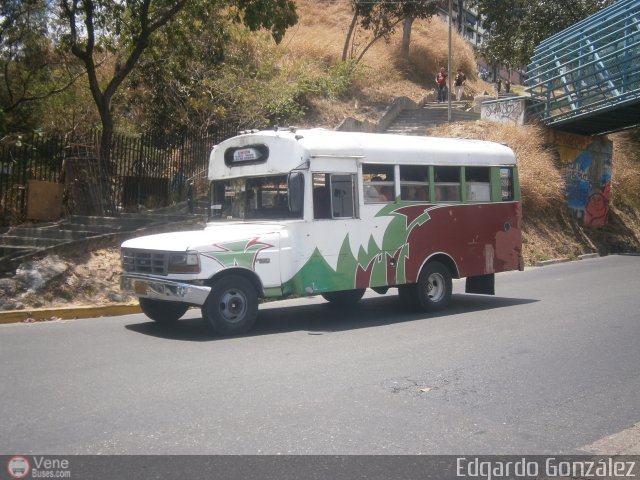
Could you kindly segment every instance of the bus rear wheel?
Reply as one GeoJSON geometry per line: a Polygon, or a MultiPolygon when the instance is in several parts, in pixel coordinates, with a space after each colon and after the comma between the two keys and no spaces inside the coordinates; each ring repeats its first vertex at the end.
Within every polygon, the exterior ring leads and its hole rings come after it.
{"type": "Polygon", "coordinates": [[[139,302],[140,306],[144,314],[151,319],[159,323],[165,324],[175,322],[181,318],[190,306],[182,303],[167,301],[156,300],[140,297],[139,302]]]}
{"type": "Polygon", "coordinates": [[[201,308],[203,319],[206,325],[216,333],[223,335],[234,335],[246,333],[252,328],[257,318],[258,304],[257,292],[252,283],[244,277],[236,275],[229,275],[219,279],[212,288],[207,299],[201,308]]]}
{"type": "Polygon", "coordinates": [[[349,306],[354,305],[361,300],[365,292],[365,289],[356,289],[352,290],[348,290],[323,293],[322,296],[324,299],[337,306],[349,306]]]}
{"type": "Polygon", "coordinates": [[[432,312],[441,310],[447,307],[450,302],[452,294],[452,279],[450,271],[446,266],[439,262],[434,261],[427,264],[420,273],[416,287],[416,297],[419,307],[424,311],[432,312]]]}

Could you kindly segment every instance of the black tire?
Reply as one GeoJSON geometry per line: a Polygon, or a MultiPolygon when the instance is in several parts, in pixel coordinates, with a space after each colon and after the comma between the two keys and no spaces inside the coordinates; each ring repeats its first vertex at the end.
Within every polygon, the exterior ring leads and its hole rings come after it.
{"type": "Polygon", "coordinates": [[[189,305],[183,303],[177,302],[156,300],[147,298],[139,298],[139,303],[142,310],[145,315],[156,322],[164,324],[173,323],[179,320],[189,308],[189,305]]]}
{"type": "Polygon", "coordinates": [[[416,286],[416,294],[419,306],[424,311],[432,312],[441,310],[447,307],[450,302],[452,294],[452,279],[451,274],[447,267],[440,262],[434,261],[424,266],[419,276],[416,286]]]}
{"type": "Polygon", "coordinates": [[[354,305],[360,301],[364,294],[366,289],[355,289],[353,290],[349,290],[330,292],[323,293],[322,297],[333,305],[345,307],[354,305]]]}
{"type": "Polygon", "coordinates": [[[399,300],[402,306],[408,310],[418,310],[419,306],[417,295],[417,288],[416,284],[407,284],[403,285],[398,285],[398,294],[399,300]]]}
{"type": "Polygon", "coordinates": [[[258,305],[258,299],[256,289],[250,281],[240,275],[228,275],[219,279],[213,287],[207,299],[201,308],[203,319],[206,325],[216,333],[223,335],[235,335],[248,332],[253,326],[257,317],[258,305]]]}

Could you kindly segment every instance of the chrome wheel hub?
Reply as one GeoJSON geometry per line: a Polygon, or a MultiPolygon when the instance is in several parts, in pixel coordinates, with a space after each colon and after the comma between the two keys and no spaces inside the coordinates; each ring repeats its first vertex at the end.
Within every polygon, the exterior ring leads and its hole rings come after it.
{"type": "Polygon", "coordinates": [[[221,316],[223,317],[226,322],[235,323],[242,321],[247,312],[247,299],[244,293],[238,290],[231,289],[224,292],[221,299],[219,307],[221,316]]]}
{"type": "Polygon", "coordinates": [[[432,273],[427,279],[426,285],[427,293],[428,298],[433,302],[436,303],[440,301],[444,298],[446,290],[444,277],[439,273],[432,273]]]}

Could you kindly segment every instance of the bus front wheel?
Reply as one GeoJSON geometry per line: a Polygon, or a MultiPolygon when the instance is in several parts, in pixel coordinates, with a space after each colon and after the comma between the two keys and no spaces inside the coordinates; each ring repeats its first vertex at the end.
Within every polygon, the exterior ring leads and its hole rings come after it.
{"type": "Polygon", "coordinates": [[[446,266],[439,262],[434,261],[427,264],[421,272],[416,285],[416,292],[418,304],[423,311],[438,311],[444,309],[450,302],[452,294],[452,279],[450,271],[446,266]]]}
{"type": "Polygon", "coordinates": [[[205,324],[216,333],[223,335],[235,335],[248,332],[256,322],[258,307],[258,301],[256,289],[250,281],[243,277],[236,275],[229,275],[218,280],[213,287],[201,309],[205,324]]]}

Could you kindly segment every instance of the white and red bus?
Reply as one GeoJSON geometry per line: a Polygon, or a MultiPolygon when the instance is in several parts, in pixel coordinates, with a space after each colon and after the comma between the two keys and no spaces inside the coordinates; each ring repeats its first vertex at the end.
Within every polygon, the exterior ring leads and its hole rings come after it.
{"type": "Polygon", "coordinates": [[[368,287],[380,293],[397,287],[402,304],[428,311],[443,309],[451,300],[452,278],[466,278],[466,292],[494,294],[494,273],[524,269],[521,247],[521,202],[515,153],[502,144],[473,140],[342,132],[314,129],[298,130],[291,128],[241,134],[214,147],[210,157],[211,217],[203,231],[162,234],[131,239],[122,245],[123,262],[122,289],[138,294],[143,312],[156,321],[176,321],[191,306],[201,307],[204,322],[219,334],[245,333],[256,321],[259,298],[282,298],[293,295],[319,295],[336,304],[357,303],[368,287]]]}

